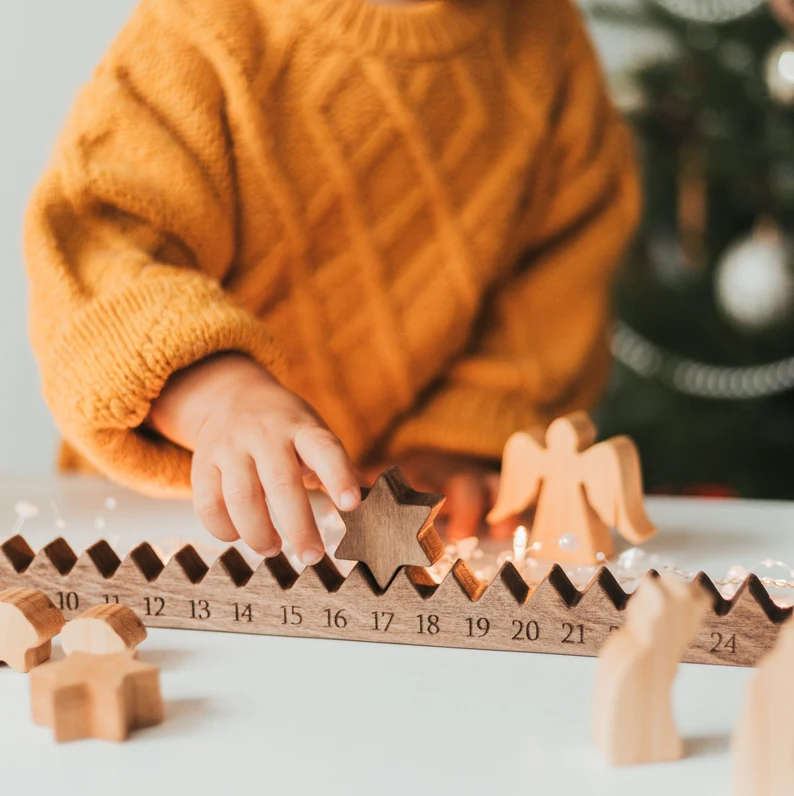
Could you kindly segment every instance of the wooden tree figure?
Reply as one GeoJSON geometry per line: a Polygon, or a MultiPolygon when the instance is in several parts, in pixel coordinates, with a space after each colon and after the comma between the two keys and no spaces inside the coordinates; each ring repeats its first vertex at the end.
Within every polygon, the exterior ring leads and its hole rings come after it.
{"type": "Polygon", "coordinates": [[[614,549],[610,528],[614,527],[633,544],[640,544],[655,534],[655,529],[645,513],[639,457],[632,441],[626,437],[616,437],[595,445],[596,429],[589,417],[582,411],[559,418],[552,422],[545,434],[545,447],[542,433],[538,430],[514,433],[508,440],[504,449],[499,496],[487,519],[492,525],[537,504],[530,540],[539,550],[538,556],[560,562],[581,565],[593,565],[613,555],[614,549]],[[559,542],[564,538],[572,538],[576,544],[564,545],[559,542]]]}
{"type": "Polygon", "coordinates": [[[61,635],[61,644],[67,655],[76,652],[85,652],[99,654],[109,654],[135,649],[147,636],[147,631],[143,623],[134,611],[126,605],[112,603],[94,606],[67,623],[61,635]]]}
{"type": "Polygon", "coordinates": [[[0,593],[0,659],[18,672],[28,672],[49,658],[51,654],[51,639],[61,631],[65,621],[61,613],[43,592],[27,588],[12,588],[0,593]]]}
{"type": "Polygon", "coordinates": [[[131,730],[160,724],[163,719],[163,706],[159,681],[159,669],[155,666],[136,661],[130,651],[108,655],[96,655],[77,651],[64,660],[39,667],[31,674],[31,700],[33,720],[37,725],[53,727],[55,741],[68,741],[91,737],[114,741],[124,741],[131,730]]]}
{"type": "Polygon", "coordinates": [[[395,466],[380,475],[371,490],[363,490],[363,502],[353,511],[340,513],[346,528],[346,533],[334,554],[337,559],[359,561],[365,563],[382,590],[386,588],[399,568],[404,565],[429,567],[442,557],[444,549],[433,523],[444,501],[443,495],[419,492],[412,489],[399,468],[395,466]]]}
{"type": "Polygon", "coordinates": [[[760,664],[758,670],[748,684],[744,704],[733,736],[734,796],[757,796],[790,792],[794,778],[794,724],[791,719],[794,714],[794,691],[791,687],[791,673],[794,668],[794,625],[790,620],[781,629],[776,647],[760,664]]]}
{"type": "Polygon", "coordinates": [[[701,586],[653,576],[642,582],[626,607],[626,624],[606,641],[599,657],[595,686],[594,729],[594,744],[608,763],[616,766],[670,761],[683,756],[683,745],[676,729],[671,710],[671,689],[683,650],[694,640],[703,617],[710,606],[710,597],[701,586]]]}

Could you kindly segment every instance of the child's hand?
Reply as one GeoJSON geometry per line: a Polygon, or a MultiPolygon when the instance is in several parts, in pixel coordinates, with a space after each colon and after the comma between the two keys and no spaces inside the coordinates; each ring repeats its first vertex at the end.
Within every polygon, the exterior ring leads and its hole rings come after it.
{"type": "Polygon", "coordinates": [[[192,470],[193,500],[198,516],[213,536],[228,543],[241,537],[256,552],[271,557],[281,550],[281,541],[271,518],[272,512],[298,556],[307,566],[319,562],[325,551],[309,502],[307,489],[323,485],[338,508],[349,511],[360,503],[359,478],[343,447],[312,408],[253,361],[241,355],[227,354],[210,358],[174,375],[153,405],[149,419],[152,426],[169,439],[194,452],[192,470]]]}
{"type": "MultiPolygon", "coordinates": [[[[496,464],[458,455],[427,451],[418,451],[407,456],[401,464],[414,488],[444,494],[447,499],[440,514],[447,517],[447,536],[450,541],[456,541],[465,537],[477,535],[483,525],[485,516],[494,505],[499,490],[499,473],[496,464]]],[[[491,535],[498,539],[509,538],[518,523],[518,518],[511,518],[490,528],[491,535]]]]}

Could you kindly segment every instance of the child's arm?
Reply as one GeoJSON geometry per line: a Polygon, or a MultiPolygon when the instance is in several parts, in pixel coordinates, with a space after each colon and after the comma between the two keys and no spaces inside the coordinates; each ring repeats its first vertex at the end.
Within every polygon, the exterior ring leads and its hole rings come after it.
{"type": "Polygon", "coordinates": [[[521,428],[547,422],[563,412],[592,406],[601,394],[609,368],[608,330],[611,281],[626,245],[634,233],[640,206],[634,147],[628,132],[608,98],[600,68],[577,11],[569,0],[554,0],[561,40],[554,54],[559,63],[554,109],[546,135],[545,149],[532,176],[525,216],[519,220],[520,235],[513,254],[518,266],[494,294],[468,352],[454,367],[424,405],[397,429],[390,448],[396,457],[419,446],[497,460],[509,434],[521,428]]]}
{"type": "MultiPolygon", "coordinates": [[[[225,96],[212,60],[191,38],[190,19],[173,19],[181,4],[145,0],[80,97],[58,145],[53,163],[36,191],[26,219],[25,244],[31,287],[31,338],[41,367],[44,395],[64,436],[79,451],[113,479],[154,495],[189,495],[192,447],[200,453],[193,472],[199,480],[198,500],[208,507],[217,497],[216,465],[228,478],[222,491],[236,499],[225,508],[240,521],[234,527],[259,549],[275,545],[269,525],[256,537],[248,510],[264,521],[261,499],[243,509],[252,460],[260,467],[279,519],[290,527],[299,552],[316,551],[318,538],[298,469],[296,450],[311,463],[339,505],[342,492],[357,486],[350,462],[318,418],[274,381],[282,367],[278,347],[261,323],[228,296],[220,286],[236,255],[236,190],[230,135],[225,125],[225,96]],[[259,445],[255,455],[241,441],[257,423],[268,438],[245,442],[259,445]],[[199,366],[195,363],[229,350],[246,356],[199,366]],[[216,443],[227,455],[222,466],[209,451],[216,443]],[[143,427],[155,401],[151,422],[163,435],[143,427]],[[315,443],[299,447],[301,433],[315,443]]],[[[233,534],[219,506],[210,528],[227,539],[233,534]]]]}

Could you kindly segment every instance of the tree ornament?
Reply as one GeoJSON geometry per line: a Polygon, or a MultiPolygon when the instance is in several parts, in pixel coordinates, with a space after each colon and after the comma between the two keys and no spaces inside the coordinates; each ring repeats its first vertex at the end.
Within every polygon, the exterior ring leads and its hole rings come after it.
{"type": "Polygon", "coordinates": [[[716,300],[727,320],[735,327],[746,332],[762,332],[779,325],[789,317],[794,309],[794,265],[790,248],[777,227],[769,223],[760,224],[750,237],[739,240],[728,248],[717,267],[715,282],[716,300]]]}
{"type": "Polygon", "coordinates": [[[794,41],[789,38],[785,38],[769,52],[765,62],[765,81],[771,97],[780,105],[789,106],[794,102],[794,41]]]}

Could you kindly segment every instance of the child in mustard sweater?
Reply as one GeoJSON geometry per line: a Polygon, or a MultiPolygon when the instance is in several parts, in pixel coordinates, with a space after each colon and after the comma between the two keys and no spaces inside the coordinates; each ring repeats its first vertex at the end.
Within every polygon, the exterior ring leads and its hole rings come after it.
{"type": "Polygon", "coordinates": [[[25,237],[32,292],[31,332],[49,405],[69,446],[68,462],[86,461],[121,483],[154,495],[192,495],[198,514],[211,533],[226,542],[240,538],[268,557],[281,549],[274,517],[305,564],[317,563],[324,551],[306,489],[321,484],[341,510],[360,503],[358,467],[376,461],[402,461],[418,482],[447,492],[452,536],[474,533],[493,496],[497,458],[509,433],[595,402],[605,381],[610,276],[635,225],[639,202],[630,138],[607,97],[598,65],[571,0],[143,0],[78,100],[28,212],[25,237]]]}

